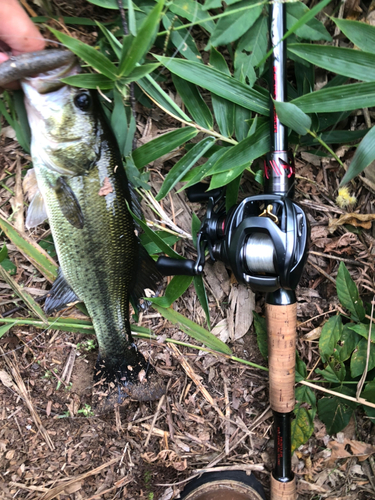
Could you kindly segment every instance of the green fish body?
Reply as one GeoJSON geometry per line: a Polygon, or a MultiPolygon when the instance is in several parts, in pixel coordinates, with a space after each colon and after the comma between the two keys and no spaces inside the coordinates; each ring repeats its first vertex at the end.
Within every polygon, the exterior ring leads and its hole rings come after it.
{"type": "MultiPolygon", "coordinates": [[[[35,210],[27,225],[33,226],[47,215],[59,260],[61,270],[45,306],[46,313],[58,310],[78,300],[83,301],[92,319],[99,345],[99,356],[94,377],[104,402],[110,404],[129,396],[138,400],[155,400],[164,393],[164,385],[136,347],[131,336],[129,320],[129,301],[131,297],[139,297],[146,287],[153,287],[160,277],[153,261],[140,244],[135,233],[134,221],[128,209],[132,204],[128,183],[116,141],[104,118],[96,93],[56,83],[61,75],[74,74],[77,70],[74,64],[56,71],[23,80],[22,85],[25,95],[25,102],[32,133],[31,151],[38,187],[44,201],[46,213],[35,210]],[[52,81],[50,91],[46,83],[48,78],[52,81]]],[[[33,201],[30,206],[33,212],[33,201]]]]}

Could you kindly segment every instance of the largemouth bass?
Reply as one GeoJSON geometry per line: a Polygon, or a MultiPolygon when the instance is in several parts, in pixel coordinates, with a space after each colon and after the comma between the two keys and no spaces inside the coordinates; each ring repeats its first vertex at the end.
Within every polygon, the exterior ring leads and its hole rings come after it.
{"type": "Polygon", "coordinates": [[[142,401],[158,399],[164,392],[164,385],[133,342],[129,320],[129,301],[131,296],[138,298],[143,295],[144,288],[153,288],[160,277],[154,262],[141,245],[135,234],[135,226],[128,207],[132,207],[132,199],[122,161],[115,139],[105,120],[96,92],[77,88],[61,83],[60,79],[80,71],[73,56],[64,66],[33,77],[24,78],[21,83],[25,96],[25,104],[32,134],[31,153],[39,191],[31,202],[26,223],[30,228],[48,217],[61,269],[45,305],[45,312],[49,314],[77,301],[83,301],[92,319],[99,346],[99,355],[95,371],[95,380],[102,402],[99,406],[111,405],[129,397],[142,401]]]}

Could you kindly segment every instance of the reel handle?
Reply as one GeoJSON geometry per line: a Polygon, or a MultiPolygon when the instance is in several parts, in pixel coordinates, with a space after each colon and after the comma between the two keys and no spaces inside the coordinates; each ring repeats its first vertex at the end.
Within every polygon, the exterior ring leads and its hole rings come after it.
{"type": "Polygon", "coordinates": [[[193,203],[200,202],[207,202],[211,197],[216,201],[222,196],[223,190],[222,188],[219,188],[207,191],[209,185],[204,183],[198,183],[192,186],[187,189],[187,196],[189,201],[193,203]]]}
{"type": "Polygon", "coordinates": [[[183,275],[190,276],[195,276],[200,273],[196,269],[196,263],[194,260],[186,259],[175,259],[167,257],[162,256],[158,258],[156,263],[157,267],[161,274],[165,276],[183,275]]]}

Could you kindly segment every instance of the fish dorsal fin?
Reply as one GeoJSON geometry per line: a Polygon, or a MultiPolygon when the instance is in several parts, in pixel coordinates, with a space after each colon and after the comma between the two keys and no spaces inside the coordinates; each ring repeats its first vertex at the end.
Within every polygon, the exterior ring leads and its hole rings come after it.
{"type": "Polygon", "coordinates": [[[59,202],[60,208],[64,216],[72,226],[78,229],[82,229],[84,225],[84,219],[82,210],[78,201],[74,193],[62,175],[56,180],[55,190],[58,202],[59,202]]]}
{"type": "Polygon", "coordinates": [[[39,190],[38,190],[33,197],[28,209],[25,224],[26,228],[29,229],[33,228],[43,223],[48,217],[45,205],[44,200],[39,190]]]}
{"type": "Polygon", "coordinates": [[[78,302],[80,302],[80,300],[71,288],[66,281],[60,268],[59,267],[57,279],[54,282],[52,288],[49,293],[45,301],[44,310],[47,315],[65,308],[78,302]]]}
{"type": "Polygon", "coordinates": [[[25,224],[26,228],[30,229],[37,226],[45,221],[48,217],[44,201],[38,186],[37,180],[34,168],[28,170],[23,180],[23,189],[25,196],[30,203],[27,213],[25,224]]]}
{"type": "Polygon", "coordinates": [[[140,297],[145,296],[144,290],[148,288],[156,290],[158,282],[162,279],[162,275],[158,270],[155,262],[150,256],[147,252],[145,248],[139,243],[139,258],[137,267],[137,271],[136,282],[132,291],[131,292],[131,296],[133,303],[137,303],[140,297]]]}

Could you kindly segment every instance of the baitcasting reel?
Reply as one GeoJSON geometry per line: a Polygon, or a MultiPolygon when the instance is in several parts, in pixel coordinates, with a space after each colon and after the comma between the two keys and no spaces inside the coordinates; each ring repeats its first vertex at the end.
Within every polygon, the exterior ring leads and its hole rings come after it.
{"type": "Polygon", "coordinates": [[[266,194],[248,197],[225,213],[224,191],[219,189],[206,192],[207,185],[201,184],[188,189],[188,197],[191,202],[208,201],[207,212],[197,235],[197,261],[172,259],[167,257],[159,257],[157,264],[160,272],[166,275],[197,275],[203,271],[206,248],[208,250],[212,260],[220,260],[232,270],[238,282],[249,285],[252,290],[269,293],[281,289],[294,290],[298,284],[306,258],[306,251],[308,239],[308,223],[303,210],[289,198],[280,195],[266,194]]]}

